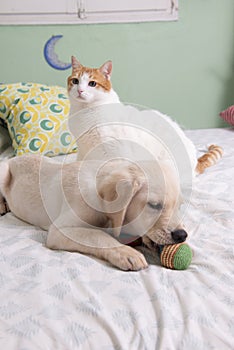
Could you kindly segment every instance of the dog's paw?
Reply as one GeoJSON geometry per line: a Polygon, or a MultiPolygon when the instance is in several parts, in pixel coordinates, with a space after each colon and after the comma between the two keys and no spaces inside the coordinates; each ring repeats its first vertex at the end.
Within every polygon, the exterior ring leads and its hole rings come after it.
{"type": "Polygon", "coordinates": [[[123,270],[127,271],[131,270],[132,271],[136,271],[147,268],[148,264],[143,254],[132,248],[128,246],[123,246],[115,248],[114,248],[108,258],[109,261],[114,265],[118,267],[123,270]]]}

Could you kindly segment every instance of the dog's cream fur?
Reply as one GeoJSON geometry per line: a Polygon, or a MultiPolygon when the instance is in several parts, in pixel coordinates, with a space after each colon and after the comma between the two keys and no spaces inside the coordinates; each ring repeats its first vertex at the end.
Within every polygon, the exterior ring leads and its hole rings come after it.
{"type": "Polygon", "coordinates": [[[171,232],[184,227],[180,222],[178,213],[180,202],[180,193],[179,182],[166,164],[160,164],[150,161],[141,163],[140,167],[126,161],[120,160],[111,161],[99,166],[95,161],[85,162],[85,170],[81,170],[84,162],[76,162],[62,165],[45,157],[33,155],[26,155],[5,161],[0,164],[0,209],[2,214],[5,208],[4,197],[10,209],[17,217],[27,222],[48,230],[47,247],[90,254],[108,261],[123,270],[139,270],[147,267],[147,263],[143,255],[131,247],[121,244],[115,237],[119,236],[121,230],[133,235],[144,235],[144,241],[149,247],[152,242],[158,244],[165,244],[174,243],[171,232]],[[109,228],[112,234],[108,233],[109,228]]]}

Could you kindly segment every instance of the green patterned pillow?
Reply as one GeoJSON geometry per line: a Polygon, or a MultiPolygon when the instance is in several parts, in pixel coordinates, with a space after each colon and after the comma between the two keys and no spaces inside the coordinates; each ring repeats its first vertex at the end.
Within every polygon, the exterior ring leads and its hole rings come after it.
{"type": "Polygon", "coordinates": [[[66,89],[58,86],[49,86],[33,83],[18,83],[14,84],[0,85],[0,118],[4,120],[7,124],[13,147],[16,155],[21,155],[27,153],[39,153],[48,156],[71,153],[76,151],[76,145],[75,140],[68,128],[69,102],[67,95],[66,89]]]}

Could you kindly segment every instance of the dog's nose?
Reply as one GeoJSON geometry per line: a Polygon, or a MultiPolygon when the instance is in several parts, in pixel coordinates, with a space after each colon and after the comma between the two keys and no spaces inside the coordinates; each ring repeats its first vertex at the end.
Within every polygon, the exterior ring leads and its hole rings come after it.
{"type": "Polygon", "coordinates": [[[187,237],[187,232],[184,230],[180,229],[180,230],[173,231],[171,234],[172,237],[175,242],[176,243],[180,243],[185,241],[187,237]]]}

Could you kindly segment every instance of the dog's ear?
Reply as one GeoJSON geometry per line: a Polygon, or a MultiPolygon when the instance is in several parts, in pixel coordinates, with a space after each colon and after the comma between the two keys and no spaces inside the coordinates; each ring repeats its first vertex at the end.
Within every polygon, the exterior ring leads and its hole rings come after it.
{"type": "Polygon", "coordinates": [[[99,194],[103,201],[103,210],[112,223],[113,235],[117,238],[120,234],[121,228],[123,224],[127,209],[131,201],[135,195],[140,189],[142,187],[142,183],[141,179],[137,179],[122,174],[110,174],[107,179],[104,180],[100,189],[99,194]]]}

